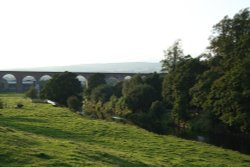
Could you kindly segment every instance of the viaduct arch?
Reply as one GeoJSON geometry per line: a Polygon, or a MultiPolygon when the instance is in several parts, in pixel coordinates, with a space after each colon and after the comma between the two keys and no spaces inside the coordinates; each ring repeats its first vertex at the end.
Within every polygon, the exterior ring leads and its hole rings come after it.
{"type": "MultiPolygon", "coordinates": [[[[27,85],[25,87],[24,84],[34,83],[32,82],[34,82],[39,85],[44,78],[50,79],[48,78],[52,77],[57,74],[64,73],[62,72],[54,72],[46,71],[48,72],[34,71],[0,71],[1,86],[0,91],[4,91],[2,90],[1,90],[5,83],[6,86],[6,81],[3,81],[3,77],[9,74],[15,78],[15,82],[14,79],[11,84],[13,85],[11,87],[12,91],[21,92],[27,90],[27,85]],[[26,77],[26,81],[25,79],[26,77]]],[[[105,78],[107,82],[111,82],[111,84],[115,84],[115,82],[121,81],[138,73],[105,73],[99,72],[105,75],[105,78]]],[[[83,81],[85,77],[86,81],[90,78],[89,77],[98,72],[72,72],[74,73],[78,76],[77,77],[83,85],[83,81]]],[[[151,73],[139,73],[139,75],[144,76],[146,76],[150,74],[151,73]]]]}

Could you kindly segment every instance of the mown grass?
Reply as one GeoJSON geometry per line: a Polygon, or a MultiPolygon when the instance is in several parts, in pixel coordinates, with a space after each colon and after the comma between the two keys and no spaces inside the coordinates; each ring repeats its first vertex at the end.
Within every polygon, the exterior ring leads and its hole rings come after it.
{"type": "Polygon", "coordinates": [[[99,120],[93,120],[83,117],[64,108],[54,107],[48,104],[33,103],[29,100],[16,95],[14,97],[10,95],[6,96],[0,93],[0,96],[6,104],[7,108],[0,110],[0,166],[91,166],[141,166],[145,167],[150,166],[156,167],[161,166],[210,166],[250,166],[250,156],[233,151],[220,148],[203,143],[185,140],[171,136],[162,136],[151,133],[131,125],[122,124],[99,120]],[[15,109],[16,102],[20,102],[24,104],[24,108],[20,109],[15,109]]]}

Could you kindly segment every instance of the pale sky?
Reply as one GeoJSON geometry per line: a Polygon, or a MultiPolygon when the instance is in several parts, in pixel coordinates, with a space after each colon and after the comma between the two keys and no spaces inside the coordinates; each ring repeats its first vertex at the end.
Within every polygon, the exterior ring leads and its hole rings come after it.
{"type": "Polygon", "coordinates": [[[250,0],[38,0],[0,0],[0,69],[27,67],[56,66],[95,63],[124,62],[159,62],[163,57],[163,51],[173,44],[174,40],[181,39],[185,54],[190,54],[196,56],[204,52],[209,43],[208,39],[212,32],[212,26],[219,22],[226,15],[232,16],[242,9],[250,6],[250,0]]]}

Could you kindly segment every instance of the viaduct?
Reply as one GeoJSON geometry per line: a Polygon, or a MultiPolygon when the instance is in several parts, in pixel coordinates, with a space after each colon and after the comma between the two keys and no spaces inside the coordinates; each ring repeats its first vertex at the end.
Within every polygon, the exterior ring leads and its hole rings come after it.
{"type": "MultiPolygon", "coordinates": [[[[12,85],[11,91],[20,92],[26,91],[27,87],[25,90],[25,84],[29,83],[28,84],[29,86],[35,82],[38,86],[43,79],[44,78],[48,78],[45,80],[47,80],[52,77],[53,77],[53,75],[62,73],[64,72],[55,72],[45,71],[47,72],[41,71],[0,71],[0,91],[2,91],[11,90],[7,88],[10,86],[8,85],[12,85]],[[6,77],[12,77],[12,83],[6,81],[6,77]],[[5,87],[4,84],[4,80],[5,82],[5,87]]],[[[116,82],[116,83],[134,75],[135,73],[105,73],[99,72],[105,75],[106,82],[107,81],[116,82]]],[[[82,78],[87,86],[88,77],[98,72],[74,72],[77,76],[77,78],[81,81],[80,79],[82,78]]],[[[139,75],[144,76],[146,76],[150,74],[148,73],[139,73],[139,75]]]]}

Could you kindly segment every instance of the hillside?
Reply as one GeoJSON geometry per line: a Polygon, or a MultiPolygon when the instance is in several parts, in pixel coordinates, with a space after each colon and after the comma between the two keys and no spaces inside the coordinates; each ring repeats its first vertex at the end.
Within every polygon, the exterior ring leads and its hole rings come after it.
{"type": "Polygon", "coordinates": [[[0,166],[91,166],[150,166],[230,166],[250,166],[250,156],[233,151],[220,148],[206,144],[193,141],[184,140],[173,136],[162,136],[151,133],[131,125],[117,123],[100,120],[92,120],[81,116],[72,112],[65,108],[53,107],[48,104],[33,103],[29,100],[17,96],[0,94],[0,98],[5,102],[7,108],[0,110],[0,166]],[[18,102],[23,103],[25,108],[19,109],[13,108],[18,102]]]}
{"type": "Polygon", "coordinates": [[[84,64],[67,66],[63,66],[45,67],[27,68],[9,69],[12,70],[31,71],[62,71],[81,72],[118,72],[116,73],[122,72],[141,73],[145,73],[160,72],[161,68],[161,64],[159,63],[139,62],[126,62],[124,63],[110,63],[90,64],[84,64]]]}

